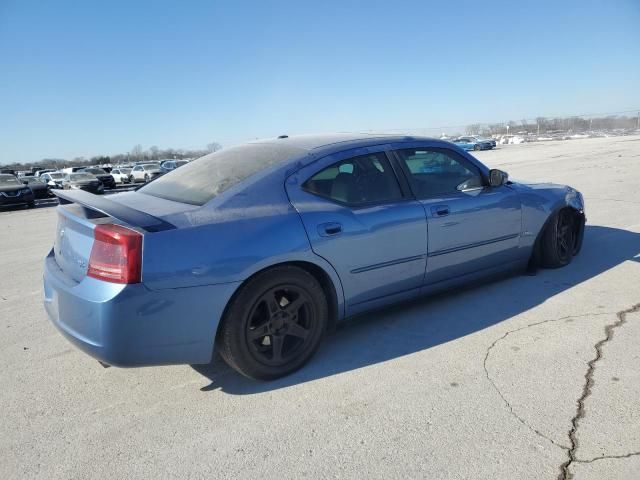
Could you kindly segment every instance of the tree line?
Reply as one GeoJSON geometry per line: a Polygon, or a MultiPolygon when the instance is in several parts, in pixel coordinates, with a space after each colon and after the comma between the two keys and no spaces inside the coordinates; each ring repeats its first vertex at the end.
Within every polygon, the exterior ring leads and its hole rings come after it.
{"type": "Polygon", "coordinates": [[[37,166],[60,169],[67,167],[73,167],[111,164],[111,165],[132,163],[146,161],[170,159],[193,159],[219,150],[223,147],[218,142],[212,142],[207,145],[205,149],[176,149],[170,148],[162,149],[156,146],[152,146],[145,150],[140,144],[134,146],[129,152],[112,155],[99,155],[88,158],[82,157],[76,157],[72,159],[46,158],[36,162],[16,163],[11,163],[3,166],[3,168],[12,169],[17,171],[24,170],[29,170],[33,167],[37,166]]]}
{"type": "Polygon", "coordinates": [[[542,134],[556,132],[569,132],[578,133],[592,131],[631,130],[640,128],[640,111],[637,116],[628,116],[612,115],[601,117],[573,116],[552,118],[538,117],[534,119],[524,119],[519,122],[513,120],[501,123],[479,124],[479,123],[468,125],[465,130],[466,134],[487,135],[522,132],[542,134]]]}

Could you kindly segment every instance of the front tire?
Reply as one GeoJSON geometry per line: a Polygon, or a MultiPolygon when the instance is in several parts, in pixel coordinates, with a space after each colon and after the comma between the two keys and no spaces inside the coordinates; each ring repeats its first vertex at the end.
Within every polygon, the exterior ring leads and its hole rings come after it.
{"type": "Polygon", "coordinates": [[[478,151],[481,150],[481,146],[479,144],[475,144],[473,149],[474,151],[478,151]]]}
{"type": "Polygon", "coordinates": [[[541,240],[542,256],[542,265],[547,268],[557,268],[565,266],[569,264],[579,248],[578,241],[578,229],[579,223],[574,213],[571,209],[565,208],[555,213],[546,227],[541,240]]]}
{"type": "Polygon", "coordinates": [[[324,291],[318,281],[308,271],[292,266],[280,266],[260,273],[250,280],[233,298],[221,323],[216,340],[216,347],[224,360],[238,372],[250,378],[262,380],[272,380],[289,374],[303,366],[318,349],[327,327],[328,307],[324,291]]]}

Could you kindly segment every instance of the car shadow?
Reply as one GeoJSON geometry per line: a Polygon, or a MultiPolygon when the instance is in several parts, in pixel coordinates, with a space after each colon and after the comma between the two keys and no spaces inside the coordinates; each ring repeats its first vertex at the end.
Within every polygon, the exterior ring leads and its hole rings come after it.
{"type": "Polygon", "coordinates": [[[598,226],[586,226],[582,251],[568,267],[554,270],[540,270],[536,276],[518,275],[484,282],[436,296],[428,297],[355,317],[341,324],[335,333],[329,336],[309,363],[300,370],[286,377],[270,382],[261,382],[245,378],[230,368],[218,357],[209,365],[191,365],[194,369],[211,381],[202,391],[220,390],[229,394],[244,395],[276,390],[387,361],[458,339],[509,319],[534,307],[572,287],[590,279],[626,261],[640,261],[640,234],[620,229],[598,226]]]}

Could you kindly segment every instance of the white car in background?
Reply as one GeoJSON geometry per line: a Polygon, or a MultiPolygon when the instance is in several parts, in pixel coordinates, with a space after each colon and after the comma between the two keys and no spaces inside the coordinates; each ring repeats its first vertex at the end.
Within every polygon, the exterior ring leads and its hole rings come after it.
{"type": "Polygon", "coordinates": [[[141,182],[147,182],[163,174],[163,172],[158,164],[154,163],[147,164],[141,164],[134,166],[130,173],[129,178],[132,183],[141,182]]]}
{"type": "Polygon", "coordinates": [[[62,182],[64,175],[62,172],[53,171],[55,172],[48,172],[41,175],[40,179],[52,188],[62,188],[62,182]]]}
{"type": "Polygon", "coordinates": [[[130,183],[130,177],[132,169],[130,168],[113,168],[110,173],[114,179],[117,184],[121,184],[130,183]]]}

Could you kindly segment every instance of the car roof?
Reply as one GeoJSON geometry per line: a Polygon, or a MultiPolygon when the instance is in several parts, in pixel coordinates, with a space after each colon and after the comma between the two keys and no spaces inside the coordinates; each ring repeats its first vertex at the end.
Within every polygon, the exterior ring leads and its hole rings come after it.
{"type": "MultiPolygon", "coordinates": [[[[326,155],[346,150],[390,143],[404,143],[420,141],[430,142],[443,146],[448,143],[442,140],[429,137],[403,135],[399,134],[361,133],[330,133],[326,134],[314,134],[290,136],[284,135],[276,138],[256,140],[247,144],[259,144],[275,146],[286,146],[298,149],[317,158],[326,155]]],[[[285,164],[292,163],[301,157],[293,155],[285,164]]]]}

